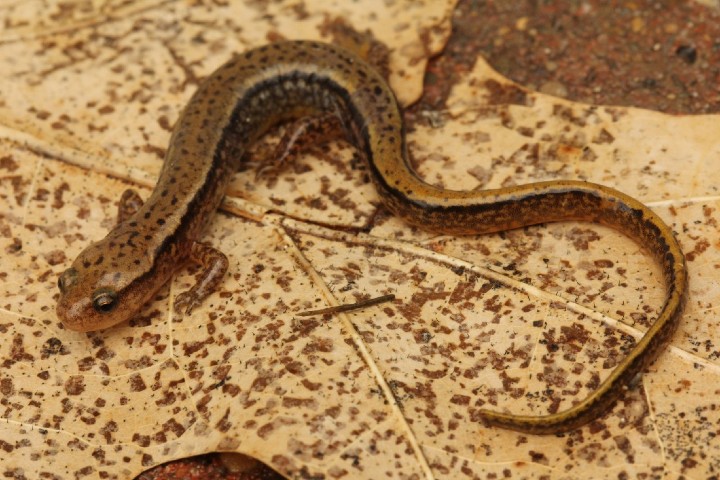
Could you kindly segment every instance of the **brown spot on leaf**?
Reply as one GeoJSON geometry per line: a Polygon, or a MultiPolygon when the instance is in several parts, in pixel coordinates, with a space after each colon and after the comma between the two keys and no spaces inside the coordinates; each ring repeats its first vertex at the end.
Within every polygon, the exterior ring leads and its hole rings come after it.
{"type": "Polygon", "coordinates": [[[284,397],[282,404],[284,408],[300,408],[317,409],[317,400],[310,398],[305,398],[305,399],[294,397],[284,397]]]}
{"type": "Polygon", "coordinates": [[[591,229],[582,228],[578,227],[574,227],[567,233],[566,238],[571,241],[576,249],[582,251],[588,251],[590,242],[598,241],[600,237],[597,232],[591,229]]]}
{"type": "Polygon", "coordinates": [[[131,391],[136,392],[144,391],[147,387],[141,375],[136,374],[131,376],[129,380],[130,386],[131,391]]]}
{"type": "Polygon", "coordinates": [[[67,348],[63,345],[62,341],[54,337],[52,337],[45,341],[41,348],[41,358],[45,359],[52,355],[60,354],[64,355],[68,354],[67,348]]]}
{"type": "Polygon", "coordinates": [[[0,169],[5,170],[9,172],[13,172],[19,168],[19,165],[14,159],[11,155],[8,155],[0,157],[0,169]]]}
{"type": "Polygon", "coordinates": [[[0,380],[0,393],[4,396],[8,396],[12,394],[14,390],[13,386],[13,382],[11,378],[4,378],[0,380]]]}
{"type": "Polygon", "coordinates": [[[85,390],[85,381],[83,376],[75,375],[70,377],[65,383],[65,390],[68,395],[78,395],[82,394],[85,390]]]}
{"type": "Polygon", "coordinates": [[[496,80],[491,79],[486,81],[485,82],[485,86],[489,93],[488,103],[491,105],[521,105],[523,106],[528,104],[528,99],[527,92],[517,86],[510,84],[502,84],[496,80]]]}

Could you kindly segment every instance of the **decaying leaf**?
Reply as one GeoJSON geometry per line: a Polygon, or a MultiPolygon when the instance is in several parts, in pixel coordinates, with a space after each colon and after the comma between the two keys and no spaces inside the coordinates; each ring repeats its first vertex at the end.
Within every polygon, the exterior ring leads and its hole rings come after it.
{"type": "Polygon", "coordinates": [[[191,285],[195,270],[183,271],[134,321],[102,332],[82,335],[64,330],[54,315],[57,276],[89,241],[102,237],[114,222],[117,200],[130,183],[147,196],[157,174],[173,122],[199,80],[234,53],[276,38],[320,38],[338,18],[389,46],[392,85],[406,103],[420,93],[424,62],[446,39],[452,2],[229,2],[136,2],[17,3],[0,8],[6,28],[1,34],[0,123],[0,319],[2,367],[0,374],[2,474],[10,478],[129,478],[160,462],[211,451],[238,451],[256,457],[287,476],[301,478],[370,478],[577,477],[654,476],[661,472],[709,477],[720,468],[720,442],[717,438],[718,342],[713,311],[718,299],[713,279],[718,267],[717,171],[706,166],[720,155],[720,128],[715,117],[675,117],[634,109],[581,105],[526,91],[494,73],[482,60],[455,86],[446,108],[426,124],[416,124],[407,139],[416,168],[427,181],[453,189],[489,188],[557,178],[579,178],[613,186],[646,202],[673,226],[687,254],[691,278],[690,301],[677,334],[655,364],[604,418],[562,436],[535,436],[484,427],[475,416],[481,407],[535,415],[562,410],[592,392],[653,320],[665,294],[658,269],[640,247],[611,229],[580,223],[542,225],[494,235],[450,237],[410,228],[384,211],[351,147],[331,144],[313,158],[304,157],[272,179],[257,182],[254,171],[240,172],[205,239],[230,256],[230,272],[221,288],[189,317],[170,311],[171,298],[191,285]],[[300,317],[299,312],[363,300],[394,293],[395,301],[333,316],[300,317]]]}

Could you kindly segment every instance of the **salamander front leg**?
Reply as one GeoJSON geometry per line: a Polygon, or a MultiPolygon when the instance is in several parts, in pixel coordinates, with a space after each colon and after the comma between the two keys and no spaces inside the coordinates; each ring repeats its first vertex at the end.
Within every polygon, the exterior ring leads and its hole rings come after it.
{"type": "Polygon", "coordinates": [[[123,193],[119,202],[117,218],[117,224],[122,223],[136,213],[142,206],[144,202],[138,193],[132,189],[126,189],[123,193]]]}
{"type": "Polygon", "coordinates": [[[190,257],[191,261],[201,264],[204,269],[196,283],[187,291],[180,293],[176,298],[174,302],[174,308],[176,312],[182,313],[183,309],[185,314],[190,314],[193,309],[201,303],[204,298],[217,289],[217,287],[222,281],[227,271],[229,263],[227,258],[223,253],[208,245],[196,241],[192,246],[190,252],[190,257]]]}

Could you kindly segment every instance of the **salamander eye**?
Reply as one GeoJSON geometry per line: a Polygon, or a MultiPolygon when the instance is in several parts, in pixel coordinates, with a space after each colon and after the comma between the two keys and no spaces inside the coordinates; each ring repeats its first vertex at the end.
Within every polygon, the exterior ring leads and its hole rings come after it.
{"type": "Polygon", "coordinates": [[[117,294],[114,290],[107,288],[103,288],[97,290],[93,295],[92,303],[94,308],[97,312],[102,314],[111,312],[117,306],[117,294]]]}
{"type": "Polygon", "coordinates": [[[73,268],[69,268],[60,275],[58,279],[58,287],[61,293],[65,293],[66,290],[76,282],[77,278],[77,271],[73,268]]]}

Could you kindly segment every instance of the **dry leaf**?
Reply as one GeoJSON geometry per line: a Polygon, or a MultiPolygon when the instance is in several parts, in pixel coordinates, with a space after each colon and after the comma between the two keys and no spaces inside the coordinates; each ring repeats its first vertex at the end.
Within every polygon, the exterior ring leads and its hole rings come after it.
{"type": "Polygon", "coordinates": [[[407,102],[418,96],[426,55],[438,50],[447,33],[451,2],[408,2],[344,3],[324,7],[288,2],[251,2],[211,8],[201,2],[63,2],[49,6],[27,1],[0,8],[7,27],[0,37],[0,58],[6,74],[0,79],[0,244],[4,253],[0,270],[0,321],[3,368],[0,373],[2,474],[11,478],[129,478],[160,462],[215,450],[246,452],[287,475],[302,478],[431,478],[516,477],[589,478],[693,475],[707,478],[720,468],[720,442],[717,438],[718,349],[712,313],[715,299],[712,277],[718,266],[717,173],[705,167],[720,154],[720,128],[715,117],[676,117],[627,108],[593,107],[527,92],[494,73],[482,60],[455,86],[447,108],[426,125],[416,125],[408,140],[417,169],[429,182],[457,189],[488,188],[556,178],[580,178],[613,186],[649,204],[674,228],[688,256],[692,293],[679,330],[657,362],[605,417],[564,436],[536,436],[483,427],[473,416],[482,407],[536,415],[565,408],[591,392],[653,320],[664,294],[658,269],[636,244],[607,228],[581,223],[554,224],[477,237],[448,237],[409,228],[398,219],[377,213],[378,197],[353,160],[353,149],[333,144],[317,158],[304,158],[271,182],[257,182],[252,171],[238,174],[225,209],[214,221],[206,239],[231,258],[227,281],[189,318],[169,310],[170,298],[192,284],[194,270],[183,271],[133,322],[91,335],[64,331],[54,315],[57,276],[89,241],[103,236],[114,222],[116,201],[128,184],[152,186],[174,120],[198,81],[232,54],[276,36],[315,38],[336,17],[350,19],[356,31],[368,28],[391,49],[392,84],[407,102]],[[377,296],[394,292],[397,301],[331,317],[297,317],[298,312],[377,296]],[[334,226],[370,229],[361,235],[334,226]]]}

